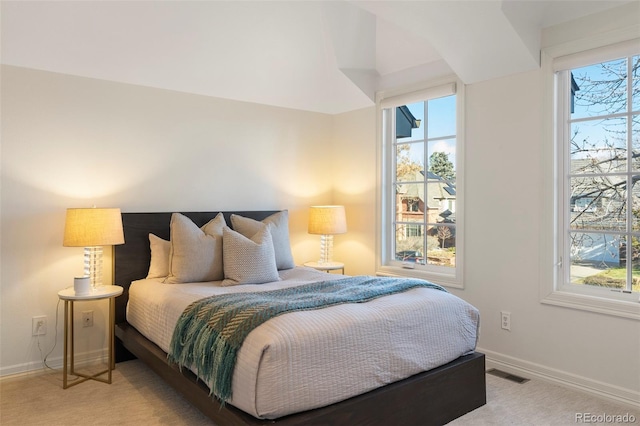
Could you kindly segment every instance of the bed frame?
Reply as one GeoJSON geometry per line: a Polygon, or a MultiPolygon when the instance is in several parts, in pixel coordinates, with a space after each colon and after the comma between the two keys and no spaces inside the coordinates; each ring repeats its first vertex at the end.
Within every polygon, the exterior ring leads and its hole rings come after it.
{"type": "MultiPolygon", "coordinates": [[[[114,283],[124,288],[123,294],[116,298],[116,362],[137,358],[141,360],[195,406],[218,425],[261,425],[268,424],[291,425],[382,425],[395,424],[418,425],[444,424],[486,404],[485,355],[477,352],[459,358],[445,365],[329,406],[286,416],[275,420],[260,420],[228,404],[222,405],[210,396],[208,387],[187,369],[180,370],[177,366],[167,362],[167,354],[126,322],[126,307],[130,282],[147,276],[150,258],[148,234],[151,233],[168,240],[171,213],[122,213],[126,244],[115,246],[114,263],[114,283]]],[[[230,215],[235,214],[261,220],[277,211],[247,211],[241,212],[223,212],[227,224],[231,224],[230,215]]],[[[218,212],[183,212],[200,227],[215,216],[218,212]]]]}

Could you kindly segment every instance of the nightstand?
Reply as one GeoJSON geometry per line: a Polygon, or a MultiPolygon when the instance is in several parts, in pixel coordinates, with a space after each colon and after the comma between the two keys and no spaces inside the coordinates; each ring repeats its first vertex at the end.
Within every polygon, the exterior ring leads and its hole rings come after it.
{"type": "Polygon", "coordinates": [[[304,263],[304,266],[313,268],[317,270],[329,272],[335,270],[341,270],[341,274],[345,275],[344,274],[344,263],[340,262],[330,262],[326,263],[312,262],[304,263]]]}
{"type": "Polygon", "coordinates": [[[65,302],[64,307],[64,326],[63,375],[63,389],[70,387],[88,380],[94,380],[110,384],[112,380],[112,371],[115,367],[114,352],[114,345],[115,337],[114,333],[115,321],[115,298],[123,293],[123,287],[110,285],[112,286],[101,286],[94,289],[88,295],[76,295],[73,287],[62,290],[58,292],[59,298],[65,302]],[[101,300],[104,299],[109,299],[108,336],[108,366],[106,370],[91,375],[76,372],[74,364],[74,303],[80,301],[101,300]],[[75,375],[83,378],[68,385],[68,375],[75,375]],[[103,374],[107,374],[107,378],[100,378],[103,374]]]}

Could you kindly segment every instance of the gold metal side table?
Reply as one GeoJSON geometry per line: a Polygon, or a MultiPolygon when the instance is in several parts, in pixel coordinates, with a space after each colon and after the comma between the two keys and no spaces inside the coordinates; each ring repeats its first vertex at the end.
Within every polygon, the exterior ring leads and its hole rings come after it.
{"type": "Polygon", "coordinates": [[[94,289],[88,295],[76,295],[73,287],[62,290],[58,292],[59,298],[65,302],[64,307],[64,327],[63,376],[63,389],[70,387],[88,380],[94,380],[110,384],[112,380],[112,371],[115,367],[114,351],[115,333],[114,335],[115,319],[115,298],[123,293],[123,287],[110,285],[112,286],[101,286],[94,289]],[[106,370],[91,375],[77,372],[75,371],[74,360],[74,302],[81,301],[100,300],[108,298],[109,302],[108,335],[108,365],[106,370]],[[81,377],[81,379],[68,385],[68,375],[75,375],[81,377]],[[107,378],[99,377],[107,373],[107,378]]]}

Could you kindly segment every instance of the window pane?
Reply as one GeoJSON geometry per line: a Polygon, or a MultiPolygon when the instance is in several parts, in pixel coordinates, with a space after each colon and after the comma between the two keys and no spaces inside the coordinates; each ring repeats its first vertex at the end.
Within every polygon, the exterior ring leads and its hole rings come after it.
{"type": "Polygon", "coordinates": [[[620,176],[598,177],[583,177],[571,179],[571,194],[570,198],[571,222],[571,229],[596,230],[609,230],[626,231],[626,179],[620,176]]]}
{"type": "Polygon", "coordinates": [[[640,231],[640,176],[635,174],[632,178],[632,231],[640,231]]]}
{"type": "Polygon", "coordinates": [[[417,224],[397,224],[396,227],[395,250],[395,259],[399,261],[412,262],[420,264],[424,264],[424,258],[423,253],[425,252],[424,247],[424,226],[417,224]]]}
{"type": "Polygon", "coordinates": [[[425,206],[423,201],[424,199],[424,184],[396,184],[396,215],[395,222],[414,222],[418,221],[424,224],[424,218],[425,206]]]}
{"type": "Polygon", "coordinates": [[[640,111],[640,55],[632,57],[632,64],[632,111],[640,111]]]}
{"type": "Polygon", "coordinates": [[[419,140],[424,140],[424,102],[419,102],[417,103],[396,107],[396,139],[403,142],[419,140]]]}
{"type": "Polygon", "coordinates": [[[632,247],[632,283],[629,289],[629,284],[627,285],[627,289],[636,292],[640,292],[640,242],[639,238],[634,236],[632,239],[633,242],[632,247]]]}
{"type": "Polygon", "coordinates": [[[626,118],[619,118],[602,119],[576,123],[571,124],[571,173],[603,173],[622,172],[626,171],[626,145],[626,118]]]}
{"type": "MultiPolygon", "coordinates": [[[[636,115],[632,117],[632,149],[633,153],[632,162],[633,171],[637,171],[640,170],[640,115],[636,115]]],[[[638,93],[638,97],[640,97],[640,93],[638,93]]]]}
{"type": "Polygon", "coordinates": [[[440,266],[455,267],[455,251],[456,247],[455,226],[444,225],[428,226],[427,245],[427,264],[440,266]]]}
{"type": "Polygon", "coordinates": [[[571,244],[571,266],[570,271],[571,283],[616,288],[626,288],[626,269],[621,256],[626,257],[625,252],[626,248],[625,237],[618,235],[572,232],[570,236],[571,244]]]}
{"type": "Polygon", "coordinates": [[[427,183],[427,193],[426,202],[427,222],[432,224],[437,223],[455,223],[456,202],[455,187],[442,180],[429,180],[427,183]]]}
{"type": "Polygon", "coordinates": [[[404,143],[396,145],[396,181],[403,182],[412,181],[412,182],[424,180],[424,143],[420,142],[414,143],[404,143]]]}
{"type": "Polygon", "coordinates": [[[625,112],[627,107],[626,79],[627,71],[627,65],[626,58],[588,66],[572,70],[573,81],[572,92],[574,103],[572,118],[593,117],[621,112],[625,112]]]}
{"type": "Polygon", "coordinates": [[[428,176],[431,178],[440,178],[455,182],[456,170],[455,171],[456,157],[456,139],[446,139],[444,140],[433,141],[428,143],[428,171],[437,176],[428,176]]]}
{"type": "Polygon", "coordinates": [[[431,100],[428,101],[428,115],[427,113],[428,138],[430,139],[448,136],[452,136],[456,134],[456,99],[455,95],[445,97],[431,100]]]}

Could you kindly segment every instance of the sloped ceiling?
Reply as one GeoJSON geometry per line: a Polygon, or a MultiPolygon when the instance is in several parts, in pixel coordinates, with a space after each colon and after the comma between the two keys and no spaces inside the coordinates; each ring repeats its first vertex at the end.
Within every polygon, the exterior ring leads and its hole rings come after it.
{"type": "Polygon", "coordinates": [[[2,1],[0,5],[1,21],[1,60],[4,64],[204,95],[333,114],[371,106],[377,90],[409,84],[452,73],[468,84],[539,67],[540,29],[623,4],[628,1],[565,1],[479,0],[472,1],[428,0],[424,1],[170,1],[2,1]]]}

